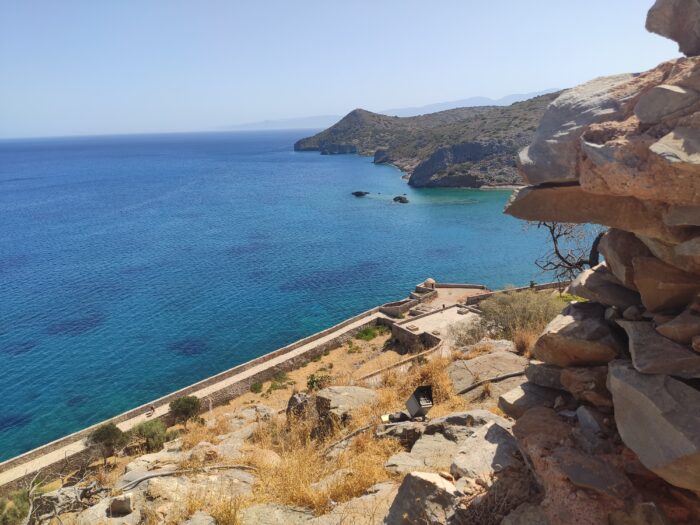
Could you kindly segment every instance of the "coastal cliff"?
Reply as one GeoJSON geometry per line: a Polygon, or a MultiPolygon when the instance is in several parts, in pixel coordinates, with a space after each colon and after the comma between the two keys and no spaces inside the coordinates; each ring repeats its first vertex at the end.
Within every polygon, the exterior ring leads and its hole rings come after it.
{"type": "Polygon", "coordinates": [[[466,107],[412,117],[393,117],[358,109],[351,112],[332,127],[316,135],[299,140],[294,146],[296,151],[319,151],[323,154],[355,153],[374,157],[375,164],[390,163],[405,172],[410,185],[417,187],[470,187],[514,185],[521,183],[516,168],[516,153],[532,140],[536,127],[548,104],[556,98],[559,93],[551,93],[507,106],[466,107]]]}

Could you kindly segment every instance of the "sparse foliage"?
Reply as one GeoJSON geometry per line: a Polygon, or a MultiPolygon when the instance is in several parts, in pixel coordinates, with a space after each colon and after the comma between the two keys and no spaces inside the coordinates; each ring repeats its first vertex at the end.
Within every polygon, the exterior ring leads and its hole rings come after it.
{"type": "Polygon", "coordinates": [[[547,230],[551,239],[552,246],[550,251],[535,261],[536,265],[545,272],[551,272],[557,281],[571,280],[587,267],[596,266],[599,262],[598,244],[604,232],[604,228],[597,226],[555,222],[538,222],[535,227],[547,230]]]}
{"type": "Polygon", "coordinates": [[[201,407],[201,401],[199,398],[192,396],[183,396],[172,401],[169,406],[172,415],[176,421],[181,422],[186,427],[188,421],[194,419],[198,414],[201,407]]]}
{"type": "Polygon", "coordinates": [[[154,419],[156,420],[146,421],[141,423],[134,427],[129,433],[131,438],[143,442],[146,450],[149,452],[153,452],[161,450],[167,439],[167,429],[165,424],[159,419],[154,419]]]}
{"type": "Polygon", "coordinates": [[[120,430],[114,423],[108,423],[99,427],[90,435],[89,442],[99,450],[106,464],[107,458],[115,453],[117,450],[126,445],[128,438],[125,433],[120,430]]]}

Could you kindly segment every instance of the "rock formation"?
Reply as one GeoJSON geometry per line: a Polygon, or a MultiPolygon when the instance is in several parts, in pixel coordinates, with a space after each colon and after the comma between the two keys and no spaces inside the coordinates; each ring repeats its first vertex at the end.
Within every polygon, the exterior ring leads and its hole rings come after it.
{"type": "Polygon", "coordinates": [[[606,262],[581,274],[570,286],[570,291],[587,302],[571,304],[547,327],[533,348],[537,361],[529,364],[526,374],[531,383],[568,392],[581,404],[575,412],[540,407],[525,411],[513,428],[521,449],[529,458],[546,494],[540,506],[549,524],[580,523],[696,523],[700,518],[700,383],[700,357],[696,343],[700,343],[700,55],[700,1],[658,0],[648,14],[647,29],[676,40],[686,57],[666,62],[645,73],[600,78],[565,92],[546,110],[532,144],[519,154],[520,173],[530,185],[513,196],[505,213],[527,220],[592,223],[610,227],[599,245],[606,262]]]}

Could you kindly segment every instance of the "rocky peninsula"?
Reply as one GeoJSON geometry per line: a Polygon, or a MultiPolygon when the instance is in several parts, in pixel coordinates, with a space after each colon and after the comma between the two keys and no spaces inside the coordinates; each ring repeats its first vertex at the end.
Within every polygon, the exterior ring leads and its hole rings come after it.
{"type": "Polygon", "coordinates": [[[553,93],[505,106],[464,107],[412,117],[393,117],[358,109],[351,112],[333,126],[318,134],[298,141],[294,146],[296,151],[319,151],[323,154],[356,154],[372,156],[377,164],[391,164],[404,171],[410,185],[417,187],[456,187],[509,186],[521,184],[516,167],[517,152],[532,140],[537,125],[547,106],[559,94],[553,93]]]}

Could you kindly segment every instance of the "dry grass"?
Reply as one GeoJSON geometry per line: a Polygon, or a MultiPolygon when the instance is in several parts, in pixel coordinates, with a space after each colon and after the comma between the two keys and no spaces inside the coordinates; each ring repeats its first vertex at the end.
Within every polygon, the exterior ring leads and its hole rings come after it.
{"type": "Polygon", "coordinates": [[[536,332],[530,329],[520,328],[514,332],[513,339],[517,353],[528,358],[532,357],[532,351],[539,336],[539,332],[536,332]]]}
{"type": "Polygon", "coordinates": [[[281,458],[281,463],[273,466],[256,461],[252,454],[243,460],[259,469],[258,480],[254,489],[253,501],[278,503],[309,508],[319,515],[331,510],[332,502],[344,502],[361,495],[372,485],[393,478],[382,466],[390,456],[403,448],[395,439],[376,439],[371,428],[353,437],[347,447],[339,455],[327,454],[328,448],[355,430],[379,422],[379,415],[403,409],[405,401],[416,387],[427,384],[433,385],[434,411],[436,416],[466,408],[466,402],[454,393],[446,368],[453,358],[437,356],[422,364],[414,364],[405,374],[390,370],[384,374],[382,384],[377,390],[377,401],[354,411],[348,425],[343,428],[332,428],[322,437],[315,436],[313,431],[317,423],[314,413],[308,413],[288,421],[282,415],[259,425],[251,439],[254,446],[275,451],[281,458]],[[349,469],[349,475],[339,477],[322,489],[311,486],[341,469],[349,469]]]}
{"type": "Polygon", "coordinates": [[[483,321],[495,337],[512,340],[518,330],[526,330],[538,333],[557,315],[567,303],[557,295],[529,290],[496,294],[480,303],[483,321]]]}
{"type": "Polygon", "coordinates": [[[253,498],[254,502],[272,502],[309,508],[319,515],[331,510],[332,502],[344,502],[363,494],[370,486],[391,478],[383,466],[388,457],[402,448],[397,440],[389,439],[376,440],[369,432],[359,434],[344,451],[335,457],[326,454],[327,447],[353,429],[366,425],[374,410],[359,410],[353,416],[352,425],[344,429],[332,428],[322,437],[315,437],[313,432],[317,419],[310,413],[287,421],[280,416],[258,426],[252,438],[253,443],[261,448],[273,450],[280,456],[281,462],[275,466],[257,461],[254,455],[248,455],[244,460],[259,470],[253,498]],[[335,480],[326,487],[320,489],[312,485],[341,469],[349,469],[350,473],[335,480]]]}
{"type": "Polygon", "coordinates": [[[182,447],[185,451],[191,449],[198,444],[202,442],[214,442],[217,436],[230,432],[230,425],[226,419],[220,417],[215,419],[209,425],[199,424],[191,425],[186,432],[181,435],[182,447]]]}
{"type": "Polygon", "coordinates": [[[239,525],[243,499],[240,496],[231,494],[223,484],[220,488],[203,487],[201,490],[197,490],[189,493],[185,499],[183,517],[187,518],[191,516],[196,512],[201,510],[213,517],[217,525],[239,525]]]}

